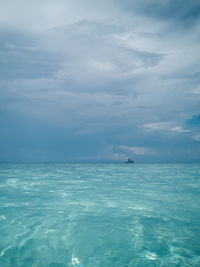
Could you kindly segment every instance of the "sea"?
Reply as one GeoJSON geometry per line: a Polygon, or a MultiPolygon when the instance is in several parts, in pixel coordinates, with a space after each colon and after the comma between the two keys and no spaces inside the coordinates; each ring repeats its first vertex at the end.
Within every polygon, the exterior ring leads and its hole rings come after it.
{"type": "Polygon", "coordinates": [[[1,163],[0,168],[0,267],[127,267],[136,266],[140,267],[157,266],[169,267],[178,266],[200,266],[200,164],[131,164],[63,163],[25,164],[1,163]]]}

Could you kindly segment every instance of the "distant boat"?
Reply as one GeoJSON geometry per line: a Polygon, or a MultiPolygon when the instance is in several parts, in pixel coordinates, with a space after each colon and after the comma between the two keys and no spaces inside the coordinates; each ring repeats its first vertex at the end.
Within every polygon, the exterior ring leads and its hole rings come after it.
{"type": "Polygon", "coordinates": [[[134,160],[130,159],[132,158],[127,158],[125,162],[126,163],[134,163],[134,160]]]}

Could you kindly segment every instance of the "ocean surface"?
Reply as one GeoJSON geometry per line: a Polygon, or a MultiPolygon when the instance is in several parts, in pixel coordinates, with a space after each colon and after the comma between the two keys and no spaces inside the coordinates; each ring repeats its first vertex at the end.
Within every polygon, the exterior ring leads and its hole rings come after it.
{"type": "Polygon", "coordinates": [[[200,266],[200,165],[190,164],[0,164],[0,267],[65,267],[69,266],[84,267],[126,267],[137,266],[141,267],[152,266],[200,266]]]}

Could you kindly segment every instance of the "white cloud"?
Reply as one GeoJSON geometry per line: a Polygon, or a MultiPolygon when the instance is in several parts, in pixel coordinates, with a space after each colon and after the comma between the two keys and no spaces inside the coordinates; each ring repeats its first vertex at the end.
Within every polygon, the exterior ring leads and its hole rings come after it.
{"type": "Polygon", "coordinates": [[[176,126],[174,127],[173,127],[169,130],[174,131],[180,133],[186,133],[191,132],[191,130],[185,129],[184,130],[182,126],[176,126]]]}
{"type": "Polygon", "coordinates": [[[90,62],[91,66],[91,67],[103,72],[112,71],[115,69],[115,65],[112,63],[107,61],[103,61],[93,60],[90,62]]]}
{"type": "Polygon", "coordinates": [[[195,141],[200,142],[200,133],[193,135],[192,137],[195,141]]]}
{"type": "Polygon", "coordinates": [[[190,91],[191,93],[196,95],[200,95],[200,87],[197,87],[195,88],[190,91]]]}
{"type": "Polygon", "coordinates": [[[186,133],[191,132],[191,130],[185,129],[181,126],[177,125],[176,126],[176,122],[161,122],[157,123],[151,123],[143,125],[142,127],[147,130],[154,131],[171,131],[179,133],[186,133]]]}
{"type": "Polygon", "coordinates": [[[1,1],[0,6],[0,22],[1,26],[7,27],[11,27],[17,29],[28,31],[37,32],[43,32],[54,27],[58,27],[70,23],[85,19],[95,19],[99,20],[104,19],[109,19],[118,13],[117,9],[115,5],[113,5],[113,1],[100,1],[84,0],[84,4],[82,0],[41,0],[37,0],[31,1],[22,0],[18,1],[12,0],[5,1],[1,1]]]}
{"type": "Polygon", "coordinates": [[[149,123],[142,126],[143,128],[154,131],[159,130],[170,130],[172,125],[175,123],[173,122],[161,122],[157,123],[149,123]]]}
{"type": "Polygon", "coordinates": [[[128,146],[123,145],[119,146],[120,149],[126,152],[131,153],[137,155],[145,155],[154,154],[154,152],[151,148],[138,146],[128,146]]]}

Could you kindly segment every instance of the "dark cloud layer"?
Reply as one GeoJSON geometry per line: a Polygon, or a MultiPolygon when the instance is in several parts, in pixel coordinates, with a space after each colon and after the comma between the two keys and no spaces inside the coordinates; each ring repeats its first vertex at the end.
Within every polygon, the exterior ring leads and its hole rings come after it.
{"type": "Polygon", "coordinates": [[[11,0],[6,3],[1,3],[0,16],[0,121],[1,125],[0,140],[0,161],[103,161],[112,160],[121,161],[128,156],[134,157],[139,162],[198,162],[200,157],[200,147],[199,104],[200,98],[199,75],[199,15],[200,5],[199,1],[138,1],[92,1],[86,0],[84,4],[80,1],[31,1],[28,6],[26,1],[22,0],[19,5],[11,0]],[[34,16],[36,9],[38,16],[34,16]]]}
{"type": "Polygon", "coordinates": [[[125,7],[129,12],[133,12],[135,14],[141,14],[146,16],[150,16],[158,19],[165,20],[172,22],[174,21],[182,23],[187,27],[192,25],[193,23],[197,23],[200,17],[200,2],[197,0],[188,1],[186,0],[165,0],[161,1],[153,0],[148,1],[142,0],[135,0],[133,1],[124,1],[121,5],[125,7]]]}

